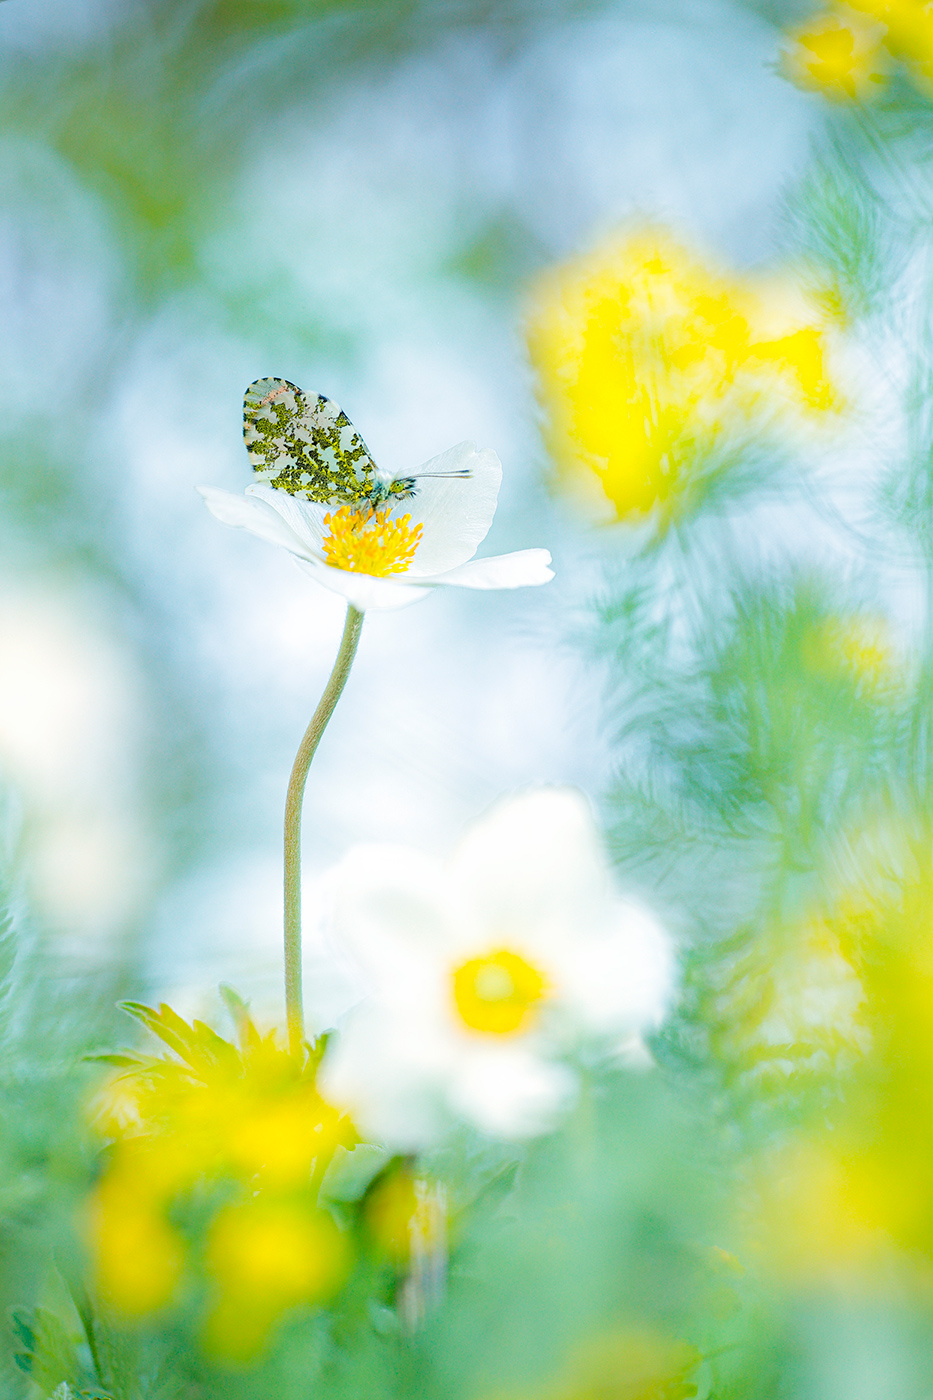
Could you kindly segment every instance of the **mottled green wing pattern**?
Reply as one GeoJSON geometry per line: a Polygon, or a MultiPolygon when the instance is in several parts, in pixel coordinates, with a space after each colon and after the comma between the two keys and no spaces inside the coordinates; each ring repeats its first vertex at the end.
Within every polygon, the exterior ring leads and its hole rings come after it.
{"type": "Polygon", "coordinates": [[[360,503],[371,500],[379,488],[376,467],[363,440],[337,404],[320,394],[313,398],[283,379],[263,378],[250,385],[244,397],[244,440],[253,469],[274,487],[321,504],[360,503]]]}

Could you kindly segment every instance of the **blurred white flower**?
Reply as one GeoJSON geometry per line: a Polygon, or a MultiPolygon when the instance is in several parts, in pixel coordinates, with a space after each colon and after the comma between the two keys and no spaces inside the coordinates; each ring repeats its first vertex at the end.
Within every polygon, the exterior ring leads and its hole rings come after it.
{"type": "Polygon", "coordinates": [[[501,466],[496,452],[465,442],[447,450],[411,474],[417,488],[401,514],[393,514],[391,505],[367,514],[351,504],[339,507],[314,503],[263,482],[247,486],[244,495],[204,486],[198,488],[211,512],[224,523],[246,529],[293,554],[314,579],[344,596],[357,610],[396,608],[416,601],[438,586],[496,589],[542,584],[553,578],[548,550],[537,548],[476,560],[473,556],[492,524],[501,480],[501,466]]]}
{"type": "Polygon", "coordinates": [[[580,1045],[601,1045],[607,1053],[647,1059],[640,1033],[659,1026],[672,1000],[675,974],[672,942],[651,913],[615,894],[588,804],[580,792],[548,787],[503,800],[470,829],[451,859],[445,863],[408,848],[383,845],[357,846],[331,875],[332,942],[351,962],[366,994],[343,1021],[324,1058],[323,1092],[349,1110],[364,1133],[406,1151],[431,1143],[454,1118],[464,1119],[495,1137],[518,1138],[548,1130],[575,1095],[576,1075],[561,1057],[580,1045]]]}

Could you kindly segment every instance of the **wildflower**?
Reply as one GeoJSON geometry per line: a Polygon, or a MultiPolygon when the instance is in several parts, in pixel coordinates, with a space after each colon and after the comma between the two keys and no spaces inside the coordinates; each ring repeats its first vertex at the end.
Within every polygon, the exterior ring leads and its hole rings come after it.
{"type": "Polygon", "coordinates": [[[140,1059],[124,1068],[98,1101],[98,1129],[111,1140],[106,1166],[89,1204],[88,1220],[98,1288],[114,1310],[126,1316],[143,1316],[172,1303],[185,1276],[207,1274],[211,1302],[203,1333],[210,1348],[227,1356],[244,1357],[259,1349],[279,1316],[289,1308],[324,1301],[342,1281],[350,1260],[347,1242],[317,1200],[318,1185],[337,1147],[356,1142],[354,1130],[318,1092],[315,1057],[301,1061],[275,1044],[274,1033],[263,1039],[246,1019],[239,1049],[200,1023],[189,1026],[164,1005],[158,1012],[129,1003],[127,1007],[170,1045],[178,1058],[140,1059]]]}
{"type": "Polygon", "coordinates": [[[127,1316],[141,1316],[157,1311],[170,1301],[182,1275],[185,1253],[184,1240],[169,1222],[161,1198],[133,1173],[134,1154],[125,1151],[106,1174],[96,1193],[91,1210],[91,1222],[94,1236],[98,1285],[104,1296],[116,1300],[121,1311],[127,1316]]]}
{"type": "Polygon", "coordinates": [[[933,893],[933,841],[926,817],[906,824],[900,812],[847,834],[840,846],[840,892],[824,923],[858,983],[858,1005],[850,984],[849,1013],[836,992],[837,1023],[843,1037],[857,1033],[860,1054],[850,1057],[845,1074],[832,1077],[832,1094],[811,1119],[762,1152],[751,1178],[745,1209],[749,1234],[763,1262],[776,1273],[810,1286],[819,1278],[841,1289],[862,1288],[893,1267],[928,1271],[933,1252],[933,965],[930,910],[933,893]]]}
{"type": "Polygon", "coordinates": [[[206,1321],[205,1338],[210,1349],[230,1358],[247,1358],[260,1348],[277,1317],[291,1307],[327,1300],[344,1280],[349,1260],[348,1245],[329,1215],[302,1202],[256,1198],[221,1209],[213,1221],[207,1247],[207,1260],[215,1296],[206,1321]]]}
{"type": "Polygon", "coordinates": [[[337,507],[303,499],[264,481],[249,486],[242,495],[211,487],[199,487],[209,509],[224,523],[246,529],[293,554],[311,577],[340,594],[358,610],[399,608],[426,596],[430,589],[444,585],[490,590],[542,584],[553,578],[548,550],[535,548],[479,559],[473,557],[493,522],[501,479],[501,466],[496,452],[465,442],[447,450],[412,474],[418,488],[401,513],[397,505],[366,512],[350,504],[337,507]]]}
{"type": "Polygon", "coordinates": [[[822,92],[825,96],[838,101],[861,101],[871,95],[872,88],[884,83],[883,28],[856,14],[848,15],[844,21],[835,13],[829,12],[792,33],[793,47],[782,55],[782,69],[797,86],[822,92]]]}
{"type": "Polygon", "coordinates": [[[605,1049],[646,1057],[640,1034],[660,1024],[674,990],[671,942],[647,911],[615,897],[587,803],[572,790],[542,789],[504,800],[471,829],[446,863],[402,847],[368,846],[352,851],[333,876],[333,937],[355,964],[368,995],[351,1011],[322,1063],[322,1084],[333,1101],[347,1105],[366,1132],[405,1150],[427,1144],[458,1116],[492,1134],[513,1139],[547,1130],[574,1093],[577,1079],[560,1057],[585,1041],[600,1041],[605,1049]]]}
{"type": "Polygon", "coordinates": [[[692,479],[701,479],[704,460],[757,415],[790,407],[813,415],[834,407],[837,399],[825,371],[822,329],[807,323],[779,284],[743,285],[709,271],[666,236],[649,230],[634,233],[554,271],[540,283],[529,329],[530,352],[538,374],[548,441],[565,483],[592,496],[600,488],[619,519],[678,503],[692,479]]]}
{"type": "Polygon", "coordinates": [[[933,14],[926,0],[849,0],[849,8],[879,22],[884,28],[884,44],[895,58],[904,62],[912,76],[928,88],[933,74],[933,14]]]}
{"type": "Polygon", "coordinates": [[[892,60],[902,63],[915,84],[929,92],[933,76],[933,11],[926,0],[849,0],[844,4],[835,4],[791,34],[795,46],[781,57],[785,75],[800,86],[815,89],[836,100],[862,101],[871,94],[872,86],[885,83],[892,60]]]}

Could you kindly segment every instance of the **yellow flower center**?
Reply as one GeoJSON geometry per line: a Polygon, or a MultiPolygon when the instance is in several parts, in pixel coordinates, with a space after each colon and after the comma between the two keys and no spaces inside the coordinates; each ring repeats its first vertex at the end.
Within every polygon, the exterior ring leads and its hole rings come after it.
{"type": "Polygon", "coordinates": [[[544,975],[519,955],[506,949],[499,949],[485,956],[468,960],[453,972],[453,990],[456,1007],[463,1022],[471,1029],[502,1035],[526,1029],[538,1005],[548,993],[549,988],[544,975]]]}
{"type": "Polygon", "coordinates": [[[329,529],[322,542],[326,563],[338,568],[380,577],[406,572],[411,564],[424,528],[420,523],[412,527],[410,513],[396,519],[390,518],[390,508],[379,509],[367,516],[354,505],[345,505],[324,517],[324,525],[329,529]]]}

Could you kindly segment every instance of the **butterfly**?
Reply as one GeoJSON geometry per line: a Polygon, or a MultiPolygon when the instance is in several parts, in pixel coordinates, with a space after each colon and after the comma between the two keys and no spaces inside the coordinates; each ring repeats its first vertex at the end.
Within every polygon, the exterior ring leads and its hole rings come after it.
{"type": "Polygon", "coordinates": [[[370,516],[380,509],[417,495],[417,482],[424,477],[470,477],[469,470],[388,478],[381,474],[358,431],[337,404],[320,393],[313,398],[292,383],[278,378],[263,378],[249,385],[244,397],[244,439],[249,458],[260,479],[289,494],[324,505],[347,504],[370,516]]]}

